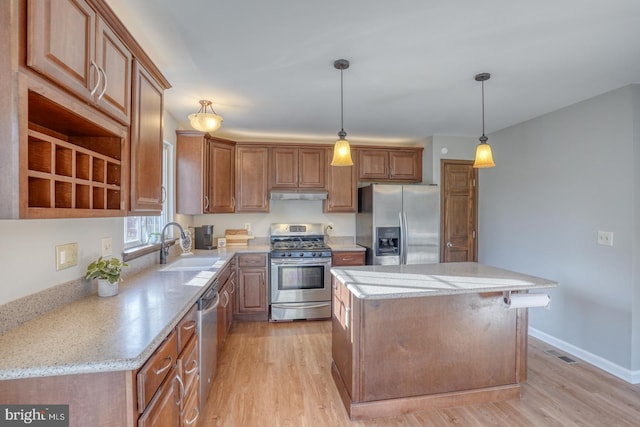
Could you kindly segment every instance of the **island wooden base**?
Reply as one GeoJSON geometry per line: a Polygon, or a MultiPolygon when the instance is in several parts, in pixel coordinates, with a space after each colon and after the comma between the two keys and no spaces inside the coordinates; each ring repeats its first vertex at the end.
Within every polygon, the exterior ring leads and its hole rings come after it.
{"type": "Polygon", "coordinates": [[[347,287],[334,277],[332,329],[332,375],[343,402],[352,420],[397,415],[436,407],[455,406],[519,398],[521,382],[526,381],[527,308],[506,309],[501,292],[467,293],[448,295],[384,299],[361,299],[354,296],[347,287]]]}
{"type": "Polygon", "coordinates": [[[486,403],[520,398],[520,384],[491,387],[482,389],[417,396],[358,403],[351,402],[349,394],[335,364],[332,362],[332,376],[343,403],[351,420],[363,420],[375,418],[388,417],[438,408],[452,407],[473,404],[486,403]]]}

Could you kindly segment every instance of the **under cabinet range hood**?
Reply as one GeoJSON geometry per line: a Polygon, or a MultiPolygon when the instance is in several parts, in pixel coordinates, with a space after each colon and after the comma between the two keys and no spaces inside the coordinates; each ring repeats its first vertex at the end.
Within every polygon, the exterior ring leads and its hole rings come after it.
{"type": "Polygon", "coordinates": [[[323,200],[327,199],[328,195],[327,191],[319,190],[297,189],[280,189],[276,190],[271,190],[270,195],[270,200],[323,200]]]}
{"type": "Polygon", "coordinates": [[[289,190],[285,189],[279,189],[277,190],[271,190],[270,195],[270,200],[323,200],[327,199],[328,195],[327,191],[319,190],[297,189],[293,189],[289,190]]]}

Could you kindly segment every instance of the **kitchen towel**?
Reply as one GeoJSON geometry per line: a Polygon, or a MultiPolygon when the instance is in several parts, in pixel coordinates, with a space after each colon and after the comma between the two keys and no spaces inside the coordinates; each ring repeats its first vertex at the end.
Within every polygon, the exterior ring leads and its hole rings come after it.
{"type": "Polygon", "coordinates": [[[549,295],[540,293],[524,293],[520,294],[511,294],[509,298],[505,298],[505,303],[508,309],[521,308],[526,308],[543,307],[548,308],[550,303],[550,299],[549,295]]]}

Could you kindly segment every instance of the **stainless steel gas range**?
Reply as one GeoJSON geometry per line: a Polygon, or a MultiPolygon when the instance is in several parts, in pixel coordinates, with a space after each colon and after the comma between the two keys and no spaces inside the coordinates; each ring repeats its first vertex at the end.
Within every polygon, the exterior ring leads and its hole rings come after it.
{"type": "Polygon", "coordinates": [[[322,319],[331,317],[331,250],[324,241],[324,224],[313,223],[311,224],[271,224],[270,231],[271,257],[270,303],[271,309],[270,320],[279,321],[303,319],[322,319]]]}

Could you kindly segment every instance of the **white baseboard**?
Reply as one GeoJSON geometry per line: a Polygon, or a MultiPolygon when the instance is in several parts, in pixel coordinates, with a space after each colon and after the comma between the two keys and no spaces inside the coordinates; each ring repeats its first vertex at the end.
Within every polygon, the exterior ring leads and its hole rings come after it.
{"type": "Polygon", "coordinates": [[[529,335],[547,343],[564,351],[593,365],[631,384],[640,384],[640,370],[634,371],[624,368],[608,360],[577,347],[529,326],[528,331],[529,335]]]}

